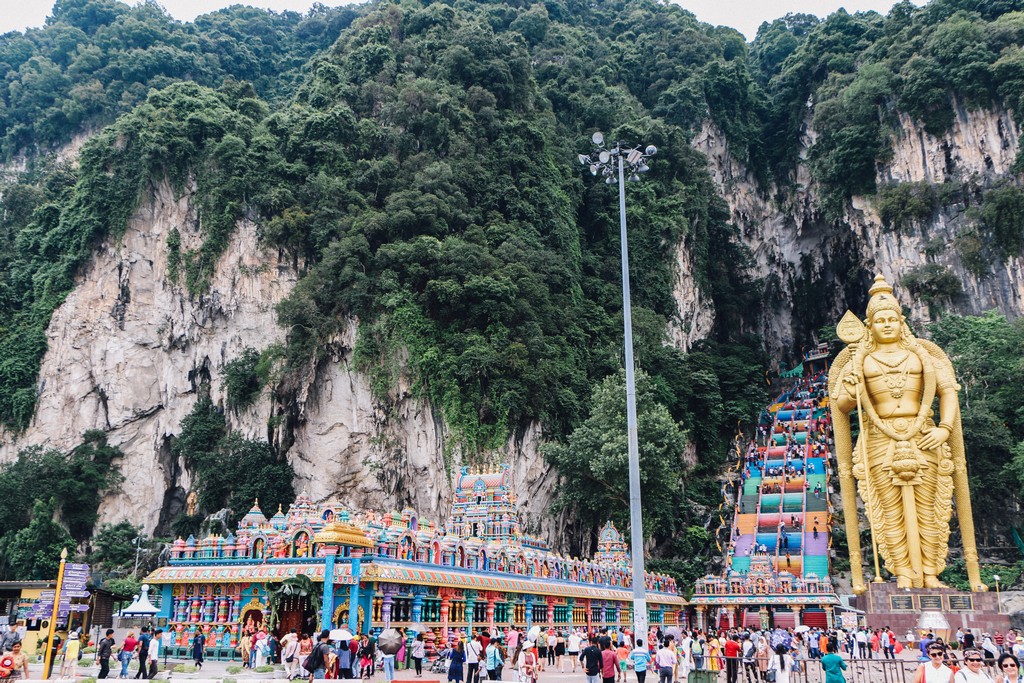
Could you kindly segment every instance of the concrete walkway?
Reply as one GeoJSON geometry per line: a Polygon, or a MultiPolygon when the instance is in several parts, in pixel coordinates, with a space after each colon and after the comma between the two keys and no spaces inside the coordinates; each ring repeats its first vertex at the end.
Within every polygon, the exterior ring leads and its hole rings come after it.
{"type": "MultiPolygon", "coordinates": [[[[157,675],[158,680],[169,679],[199,683],[230,681],[234,680],[240,683],[256,683],[264,681],[279,683],[286,680],[283,666],[276,664],[274,673],[255,673],[246,669],[236,672],[239,662],[215,661],[205,661],[202,670],[192,673],[182,673],[173,670],[179,666],[193,667],[192,661],[169,658],[165,666],[161,658],[161,670],[157,675]]],[[[400,669],[396,671],[396,680],[420,683],[446,683],[447,674],[431,673],[425,662],[423,676],[417,679],[413,669],[400,669]]],[[[586,683],[580,665],[574,675],[569,664],[567,673],[561,674],[548,669],[541,674],[540,683],[586,683]]],[[[75,679],[77,683],[96,678],[99,671],[98,665],[94,665],[91,655],[87,655],[79,662],[75,679]]],[[[43,664],[30,662],[29,667],[31,680],[41,680],[43,664]]],[[[121,665],[112,662],[111,672],[107,680],[117,680],[121,665]]],[[[377,671],[369,683],[385,683],[382,671],[377,671]]],[[[55,666],[50,681],[62,680],[69,682],[68,678],[60,679],[59,666],[55,666]]],[[[506,670],[503,676],[504,681],[513,681],[513,672],[506,670]]],[[[130,670],[130,680],[134,680],[137,667],[133,661],[130,670]]],[[[630,673],[628,683],[636,683],[635,677],[630,673]]]]}

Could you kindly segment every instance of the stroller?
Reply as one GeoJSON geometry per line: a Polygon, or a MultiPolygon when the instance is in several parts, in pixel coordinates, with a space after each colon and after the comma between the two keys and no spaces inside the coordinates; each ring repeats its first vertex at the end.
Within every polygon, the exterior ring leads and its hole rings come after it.
{"type": "Polygon", "coordinates": [[[429,668],[429,672],[440,674],[447,674],[450,662],[449,655],[450,650],[446,649],[438,652],[438,656],[432,661],[429,668]]]}

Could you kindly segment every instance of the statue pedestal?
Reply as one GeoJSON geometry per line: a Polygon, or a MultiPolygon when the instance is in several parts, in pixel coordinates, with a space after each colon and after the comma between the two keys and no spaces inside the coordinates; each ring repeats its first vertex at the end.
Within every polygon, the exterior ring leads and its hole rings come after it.
{"type": "Polygon", "coordinates": [[[1009,614],[999,614],[998,598],[994,592],[978,593],[964,592],[951,588],[921,589],[899,589],[894,582],[881,583],[869,583],[867,593],[857,597],[857,608],[864,610],[868,627],[890,626],[901,640],[909,629],[919,636],[919,629],[930,628],[936,635],[946,639],[959,628],[992,633],[999,631],[1005,633],[1010,627],[1009,614]]]}

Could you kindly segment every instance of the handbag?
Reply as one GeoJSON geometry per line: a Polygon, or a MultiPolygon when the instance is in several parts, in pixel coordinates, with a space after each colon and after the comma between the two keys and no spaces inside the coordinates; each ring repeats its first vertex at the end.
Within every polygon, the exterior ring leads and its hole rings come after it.
{"type": "Polygon", "coordinates": [[[777,654],[772,657],[770,668],[765,672],[765,681],[768,683],[774,683],[776,680],[776,672],[777,666],[776,662],[777,654]]]}

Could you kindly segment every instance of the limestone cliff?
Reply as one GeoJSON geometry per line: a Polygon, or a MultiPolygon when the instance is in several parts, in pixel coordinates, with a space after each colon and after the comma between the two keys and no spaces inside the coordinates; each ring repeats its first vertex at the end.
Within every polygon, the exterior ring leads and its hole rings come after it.
{"type": "MultiPolygon", "coordinates": [[[[829,221],[823,215],[819,188],[804,163],[797,170],[795,189],[760,188],[747,168],[730,152],[728,140],[712,123],[706,123],[691,144],[709,158],[711,172],[756,263],[756,275],[765,281],[764,305],[758,315],[760,332],[777,357],[791,351],[797,335],[837,320],[848,306],[856,309],[866,289],[868,275],[879,271],[895,284],[912,270],[929,262],[949,267],[963,285],[963,295],[948,303],[953,311],[975,314],[994,308],[1013,318],[1024,313],[1024,265],[1018,255],[994,265],[991,273],[981,278],[966,268],[954,249],[927,250],[928,243],[950,245],[959,233],[973,224],[962,203],[941,207],[930,221],[909,233],[885,229],[875,207],[875,197],[854,197],[841,221],[829,221]],[[809,311],[807,292],[827,304],[826,310],[809,311]]],[[[1009,174],[1019,146],[1020,131],[1007,109],[969,110],[957,103],[955,123],[941,139],[927,134],[919,123],[902,114],[892,137],[892,158],[876,173],[879,184],[897,182],[970,182],[982,188],[1009,174]]],[[[931,314],[926,304],[898,288],[897,293],[911,309],[915,322],[929,321],[931,314]]],[[[815,138],[814,130],[809,128],[802,141],[802,158],[815,138]]],[[[677,295],[681,310],[685,310],[683,298],[677,295]]]]}
{"type": "MultiPolygon", "coordinates": [[[[36,415],[23,436],[2,435],[0,459],[12,460],[19,449],[33,445],[69,450],[87,429],[102,429],[123,452],[124,486],[100,505],[101,522],[130,519],[150,533],[165,526],[181,509],[191,481],[187,470],[171,453],[171,440],[194,405],[200,383],[209,382],[214,401],[225,401],[220,369],[247,346],[262,347],[285,340],[286,331],[276,323],[274,308],[299,279],[289,260],[261,248],[254,223],[242,222],[220,262],[207,295],[193,298],[169,276],[167,238],[172,228],[180,231],[183,250],[197,247],[200,238],[190,196],[176,197],[166,184],[156,187],[144,201],[122,237],[101,244],[68,299],[57,309],[48,329],[49,347],[41,368],[36,415]]],[[[249,437],[281,442],[274,429],[289,430],[287,454],[297,473],[296,489],[306,488],[317,499],[336,496],[354,506],[388,510],[411,505],[428,518],[441,520],[450,502],[451,474],[458,465],[458,452],[447,445],[447,431],[428,403],[409,395],[407,383],[383,401],[373,396],[368,379],[352,367],[355,324],[330,347],[334,354],[316,368],[295,394],[292,420],[281,427],[268,427],[275,405],[268,392],[248,410],[227,413],[229,425],[249,437]]],[[[540,427],[534,426],[514,436],[494,459],[513,462],[523,515],[528,527],[547,536],[552,530],[548,514],[553,476],[539,454],[540,427]]]]}

